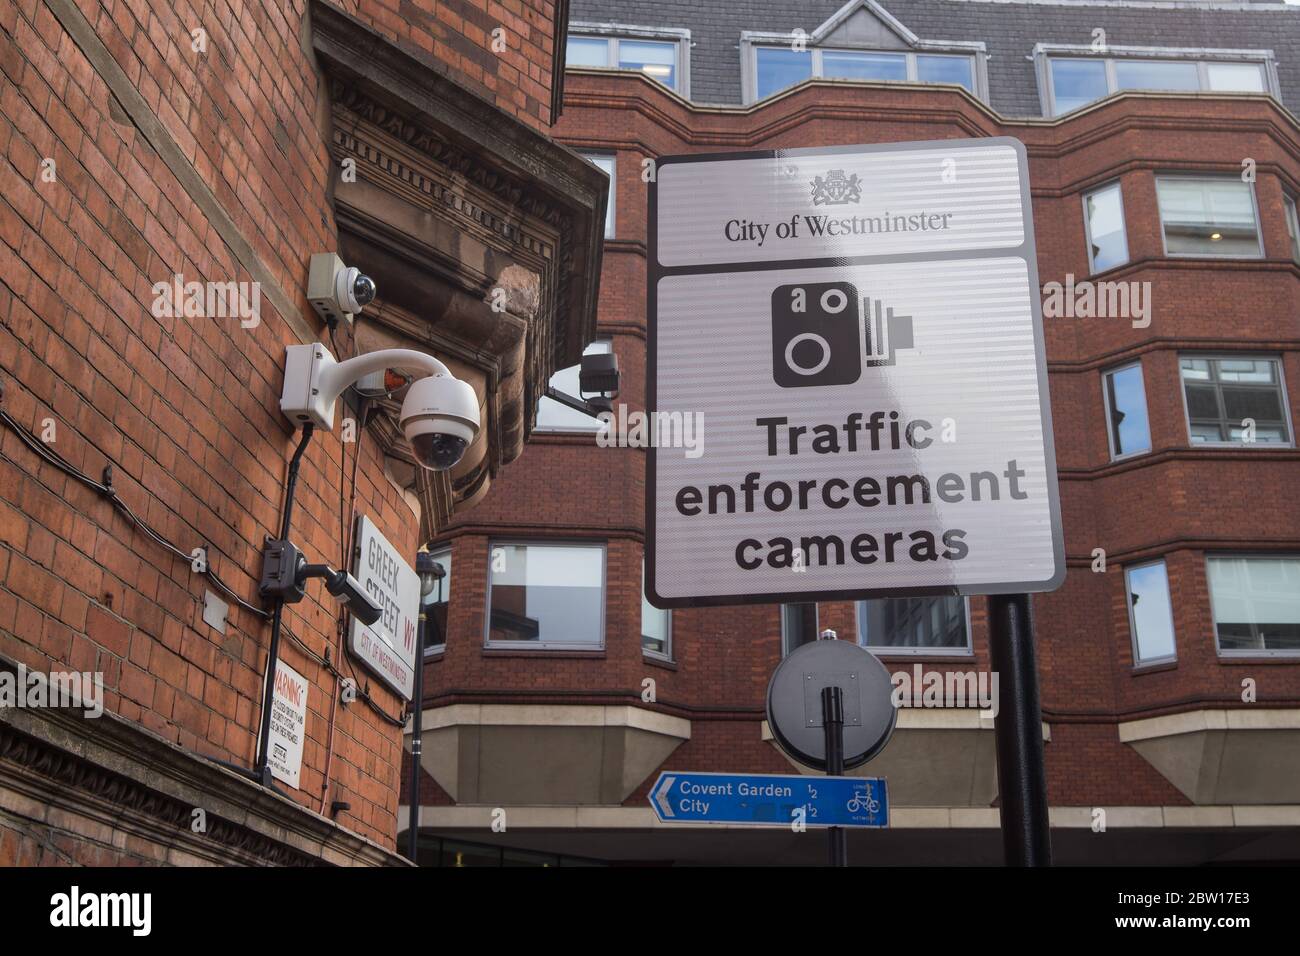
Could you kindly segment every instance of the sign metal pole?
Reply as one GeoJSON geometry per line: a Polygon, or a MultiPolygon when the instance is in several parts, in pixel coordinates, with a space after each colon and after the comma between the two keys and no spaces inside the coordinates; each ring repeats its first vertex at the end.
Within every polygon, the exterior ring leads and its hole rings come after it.
{"type": "MultiPolygon", "coordinates": [[[[822,688],[821,695],[825,740],[827,776],[842,776],[845,770],[843,734],[844,716],[842,693],[840,687],[832,685],[822,688]]],[[[847,836],[844,828],[832,825],[828,828],[829,852],[830,866],[847,867],[847,836]]]]}
{"type": "Polygon", "coordinates": [[[989,595],[991,667],[1000,676],[998,710],[995,727],[1001,823],[1005,862],[1007,866],[1035,867],[1052,865],[1040,704],[1029,600],[1028,594],[989,595]]]}

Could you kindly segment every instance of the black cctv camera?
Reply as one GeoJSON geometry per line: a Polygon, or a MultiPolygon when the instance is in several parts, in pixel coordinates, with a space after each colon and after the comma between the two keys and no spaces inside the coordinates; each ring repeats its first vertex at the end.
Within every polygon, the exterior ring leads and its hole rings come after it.
{"type": "Polygon", "coordinates": [[[336,571],[325,576],[326,587],[330,594],[345,602],[353,615],[367,625],[374,625],[382,615],[383,610],[363,589],[359,582],[349,573],[342,571],[336,571]]]}
{"type": "Polygon", "coordinates": [[[337,571],[325,564],[309,565],[300,549],[287,540],[269,540],[265,548],[262,578],[259,587],[259,592],[264,598],[277,599],[285,603],[298,603],[305,595],[306,579],[317,577],[324,579],[328,592],[346,603],[352,614],[367,625],[374,625],[382,615],[383,610],[364,590],[358,581],[345,571],[337,571]]]}

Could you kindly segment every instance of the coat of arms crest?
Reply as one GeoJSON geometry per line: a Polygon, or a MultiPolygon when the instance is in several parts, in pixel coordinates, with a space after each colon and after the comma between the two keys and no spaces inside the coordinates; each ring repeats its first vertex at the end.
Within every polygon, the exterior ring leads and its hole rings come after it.
{"type": "Polygon", "coordinates": [[[857,173],[847,177],[843,169],[831,169],[825,177],[817,176],[811,183],[813,205],[836,205],[859,202],[861,197],[861,181],[857,173]]]}

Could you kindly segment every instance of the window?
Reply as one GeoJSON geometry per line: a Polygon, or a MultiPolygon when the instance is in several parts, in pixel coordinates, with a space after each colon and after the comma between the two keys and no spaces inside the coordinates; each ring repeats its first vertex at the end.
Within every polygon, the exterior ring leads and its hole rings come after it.
{"type": "Polygon", "coordinates": [[[610,181],[607,198],[607,205],[604,235],[606,239],[614,238],[615,234],[616,172],[616,160],[614,155],[582,153],[584,157],[606,173],[610,181]]]}
{"type": "Polygon", "coordinates": [[[425,654],[438,653],[445,648],[447,628],[447,618],[452,578],[452,552],[449,546],[432,552],[434,560],[442,566],[446,573],[440,581],[435,582],[433,590],[424,600],[426,613],[425,654]]]}
{"type": "Polygon", "coordinates": [[[1300,212],[1298,212],[1296,199],[1285,193],[1283,197],[1285,218],[1290,244],[1290,250],[1293,260],[1300,263],[1300,212]]]}
{"type": "Polygon", "coordinates": [[[566,66],[612,68],[640,72],[685,96],[682,65],[689,54],[689,32],[675,30],[651,31],[629,28],[628,32],[613,36],[569,35],[566,48],[566,66]]]}
{"type": "Polygon", "coordinates": [[[671,659],[671,611],[663,609],[658,609],[648,602],[645,593],[645,572],[643,560],[642,577],[641,625],[641,644],[643,652],[647,655],[665,659],[671,659]]]}
{"type": "Polygon", "coordinates": [[[1127,263],[1129,258],[1120,183],[1116,182],[1087,193],[1084,197],[1085,220],[1090,268],[1093,273],[1099,272],[1127,263]]]}
{"type": "Polygon", "coordinates": [[[809,78],[813,75],[812,55],[811,51],[800,51],[778,48],[757,48],[756,53],[756,99],[763,99],[779,91],[809,78]]]}
{"type": "Polygon", "coordinates": [[[904,654],[967,653],[971,651],[968,602],[964,598],[952,596],[882,599],[856,602],[859,642],[866,648],[879,652],[904,654]]]}
{"type": "MultiPolygon", "coordinates": [[[[1157,58],[1128,55],[1109,57],[1089,55],[1084,47],[1054,47],[1058,54],[1040,43],[1035,55],[1046,56],[1046,104],[1049,115],[1062,115],[1122,90],[1176,91],[1271,92],[1265,67],[1270,55],[1265,51],[1221,51],[1220,58],[1204,59],[1205,51],[1186,51],[1188,56],[1178,56],[1179,51],[1167,51],[1170,55],[1157,58]]],[[[1139,48],[1129,48],[1134,54],[1139,48]]]]}
{"type": "Polygon", "coordinates": [[[1216,178],[1156,177],[1158,203],[1167,255],[1262,257],[1262,245],[1258,233],[1253,194],[1250,185],[1237,179],[1216,178]]]}
{"type": "Polygon", "coordinates": [[[601,545],[509,544],[495,543],[490,547],[487,637],[488,645],[549,647],[587,649],[603,647],[605,548],[601,545]]]}
{"type": "Polygon", "coordinates": [[[1157,561],[1127,568],[1125,572],[1129,614],[1135,664],[1145,664],[1175,659],[1175,635],[1165,561],[1157,561]]]}
{"type": "Polygon", "coordinates": [[[1105,406],[1107,417],[1110,453],[1113,460],[1146,452],[1151,448],[1143,375],[1140,363],[1135,363],[1105,373],[1103,377],[1105,406]]]}
{"type": "Polygon", "coordinates": [[[924,54],[912,52],[884,52],[836,49],[810,49],[797,51],[787,46],[754,45],[753,49],[754,99],[760,100],[814,76],[828,78],[958,84],[973,93],[977,93],[973,54],[924,54]]]}
{"type": "Polygon", "coordinates": [[[1103,60],[1088,60],[1073,58],[1053,58],[1049,61],[1053,96],[1055,107],[1053,115],[1061,115],[1109,95],[1106,64],[1103,60]]]}
{"type": "Polygon", "coordinates": [[[782,654],[787,655],[800,646],[818,639],[818,626],[817,605],[813,603],[781,604],[782,654]]]}
{"type": "Polygon", "coordinates": [[[1206,560],[1218,649],[1224,654],[1269,652],[1300,653],[1300,557],[1255,557],[1211,556],[1206,560]]]}
{"type": "Polygon", "coordinates": [[[1291,440],[1279,360],[1268,358],[1189,356],[1180,356],[1180,371],[1183,384],[1190,440],[1194,444],[1289,444],[1291,440]]]}
{"type": "MultiPolygon", "coordinates": [[[[539,403],[535,431],[574,432],[599,432],[602,426],[598,419],[544,396],[539,403]]],[[[580,397],[580,364],[558,370],[550,379],[550,386],[571,396],[580,397]]],[[[611,339],[596,339],[584,351],[584,355],[597,354],[608,354],[612,349],[611,339]]]]}

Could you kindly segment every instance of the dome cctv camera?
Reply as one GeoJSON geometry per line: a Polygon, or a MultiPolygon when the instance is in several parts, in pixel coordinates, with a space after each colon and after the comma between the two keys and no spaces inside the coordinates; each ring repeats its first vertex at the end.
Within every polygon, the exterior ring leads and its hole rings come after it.
{"type": "Polygon", "coordinates": [[[361,273],[357,267],[350,267],[340,271],[335,278],[335,298],[342,311],[353,314],[357,313],[374,299],[376,294],[376,285],[371,278],[361,273]]]}
{"type": "Polygon", "coordinates": [[[478,399],[472,385],[446,374],[438,373],[415,381],[410,387],[401,409],[400,424],[420,465],[434,471],[443,471],[457,464],[470,444],[474,441],[480,426],[478,399]]]}

